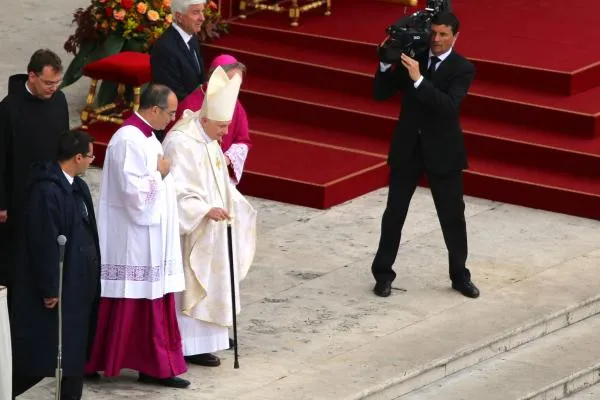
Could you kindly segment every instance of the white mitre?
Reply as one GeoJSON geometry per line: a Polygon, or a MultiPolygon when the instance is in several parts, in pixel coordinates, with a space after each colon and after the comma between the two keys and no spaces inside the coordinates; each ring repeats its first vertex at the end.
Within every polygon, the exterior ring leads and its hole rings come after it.
{"type": "Polygon", "coordinates": [[[236,74],[230,79],[222,67],[218,66],[213,72],[208,82],[205,98],[206,116],[208,119],[219,122],[224,122],[231,121],[233,116],[242,80],[240,75],[236,74]]]}

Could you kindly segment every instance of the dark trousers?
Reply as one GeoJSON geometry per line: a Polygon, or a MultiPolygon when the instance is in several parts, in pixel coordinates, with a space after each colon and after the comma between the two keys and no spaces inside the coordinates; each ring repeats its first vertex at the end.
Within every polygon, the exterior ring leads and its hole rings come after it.
{"type": "MultiPolygon", "coordinates": [[[[61,400],[80,400],[82,396],[83,384],[83,377],[67,377],[63,376],[61,384],[61,400]]],[[[37,384],[43,379],[42,377],[22,376],[17,376],[13,375],[13,400],[18,396],[22,394],[37,384]]]]}
{"type": "MultiPolygon", "coordinates": [[[[401,235],[407,214],[410,202],[421,177],[425,171],[421,152],[418,147],[411,160],[405,163],[399,168],[391,168],[389,190],[386,208],[382,220],[380,241],[377,252],[372,265],[372,272],[377,282],[394,281],[396,274],[392,268],[396,258],[401,240],[401,235]]],[[[468,254],[466,224],[464,214],[465,205],[463,199],[463,174],[461,170],[444,175],[427,174],[427,177],[449,256],[449,274],[452,281],[458,283],[470,281],[470,272],[465,266],[468,254]]]]}

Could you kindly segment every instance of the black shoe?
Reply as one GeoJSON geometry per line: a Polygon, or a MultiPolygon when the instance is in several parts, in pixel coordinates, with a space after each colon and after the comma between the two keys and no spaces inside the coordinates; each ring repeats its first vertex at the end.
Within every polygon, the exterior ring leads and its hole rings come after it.
{"type": "Polygon", "coordinates": [[[462,283],[457,283],[453,282],[452,284],[452,288],[467,297],[472,298],[478,298],[480,294],[480,292],[478,288],[469,280],[469,281],[462,283]]]}
{"type": "Polygon", "coordinates": [[[164,378],[155,378],[145,374],[139,373],[138,381],[142,383],[153,384],[174,388],[187,388],[190,384],[190,382],[184,379],[176,377],[164,378]]]}
{"type": "Polygon", "coordinates": [[[382,281],[376,283],[373,289],[373,292],[378,296],[382,297],[386,297],[390,296],[391,292],[391,282],[387,281],[382,281]]]}
{"type": "Polygon", "coordinates": [[[86,374],[84,375],[84,379],[87,380],[94,381],[99,380],[101,379],[101,375],[97,372],[92,372],[94,373],[86,374]]]}
{"type": "Polygon", "coordinates": [[[220,361],[219,357],[209,353],[200,354],[191,356],[186,356],[185,359],[188,362],[197,365],[209,367],[216,367],[220,365],[220,361]]]}

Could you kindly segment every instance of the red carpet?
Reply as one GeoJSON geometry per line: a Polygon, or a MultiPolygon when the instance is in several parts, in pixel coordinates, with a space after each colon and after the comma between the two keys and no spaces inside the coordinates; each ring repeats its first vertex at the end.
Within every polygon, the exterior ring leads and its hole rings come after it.
{"type": "MultiPolygon", "coordinates": [[[[461,21],[461,32],[456,48],[476,64],[477,75],[461,111],[470,163],[465,180],[466,194],[532,207],[600,219],[600,54],[594,39],[600,32],[594,18],[600,11],[600,3],[577,1],[565,8],[564,2],[549,0],[543,2],[503,1],[501,7],[496,0],[453,0],[453,6],[461,21]]],[[[249,71],[240,98],[248,112],[254,143],[240,187],[243,193],[322,209],[346,201],[385,185],[387,180],[385,158],[400,106],[398,100],[378,104],[371,99],[372,77],[377,65],[376,44],[384,38],[384,28],[402,16],[404,7],[377,0],[345,0],[333,3],[333,14],[326,18],[319,9],[301,15],[299,28],[289,28],[287,16],[263,11],[232,23],[230,34],[202,48],[206,62],[222,52],[232,53],[247,65],[249,71]]]]}

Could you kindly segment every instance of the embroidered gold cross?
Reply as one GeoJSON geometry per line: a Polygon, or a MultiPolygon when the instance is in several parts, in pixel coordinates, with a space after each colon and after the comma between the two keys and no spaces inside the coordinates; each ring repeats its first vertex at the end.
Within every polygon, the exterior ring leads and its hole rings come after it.
{"type": "Polygon", "coordinates": [[[216,162],[216,166],[219,170],[221,167],[221,162],[220,158],[217,158],[216,162]]]}

